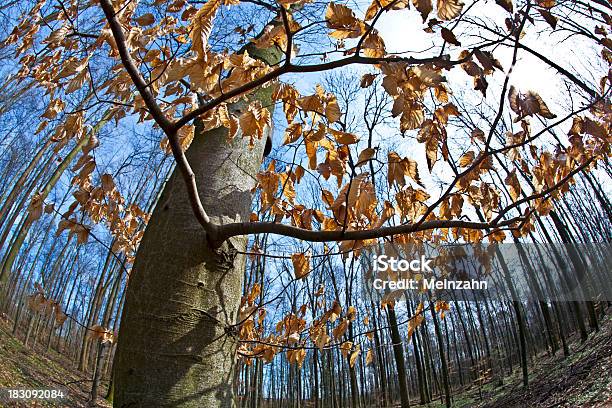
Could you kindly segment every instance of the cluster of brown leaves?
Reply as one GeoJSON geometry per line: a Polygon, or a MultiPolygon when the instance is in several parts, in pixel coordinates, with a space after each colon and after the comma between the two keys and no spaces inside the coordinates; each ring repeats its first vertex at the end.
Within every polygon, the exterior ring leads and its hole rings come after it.
{"type": "Polygon", "coordinates": [[[87,243],[90,232],[90,228],[77,219],[76,209],[79,209],[81,214],[88,216],[91,221],[96,224],[104,221],[113,237],[112,250],[117,253],[125,253],[127,262],[132,263],[145,226],[150,216],[143,211],[135,204],[126,205],[124,197],[119,192],[111,175],[106,173],[101,176],[99,185],[93,184],[93,172],[96,167],[95,159],[89,154],[98,144],[96,136],[91,134],[88,143],[83,146],[81,156],[72,170],[78,172],[71,182],[77,189],[73,194],[75,200],[63,214],[56,233],[58,237],[64,230],[69,230],[69,237],[76,235],[78,244],[87,243]]]}
{"type": "Polygon", "coordinates": [[[116,340],[116,334],[112,330],[103,327],[99,325],[94,325],[88,328],[87,337],[88,340],[99,341],[103,343],[114,343],[116,340]]]}
{"type": "Polygon", "coordinates": [[[313,319],[309,326],[305,317],[309,308],[307,304],[302,305],[296,313],[288,313],[274,325],[275,329],[273,334],[264,335],[264,320],[266,316],[265,310],[256,303],[260,295],[260,286],[256,283],[242,299],[239,318],[240,326],[239,334],[241,343],[238,351],[247,364],[251,364],[253,358],[261,358],[267,362],[271,362],[275,355],[286,350],[288,361],[301,367],[306,356],[307,348],[311,344],[321,350],[333,344],[338,344],[341,351],[345,357],[350,355],[350,363],[352,367],[361,352],[360,346],[344,339],[350,324],[356,320],[356,309],[352,306],[348,307],[344,314],[339,301],[334,301],[330,308],[326,309],[324,297],[325,288],[321,285],[315,294],[317,301],[317,307],[324,311],[321,315],[313,319]]]}
{"type": "Polygon", "coordinates": [[[27,296],[27,306],[30,311],[34,313],[41,313],[39,314],[48,318],[53,318],[55,327],[60,327],[65,322],[68,317],[66,313],[62,309],[60,303],[46,296],[43,287],[39,283],[35,283],[35,289],[33,293],[27,296]]]}

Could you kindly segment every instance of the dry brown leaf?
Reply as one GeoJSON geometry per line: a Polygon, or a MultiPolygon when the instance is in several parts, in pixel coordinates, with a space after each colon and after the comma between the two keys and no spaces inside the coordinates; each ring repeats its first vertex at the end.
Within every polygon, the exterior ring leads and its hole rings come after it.
{"type": "Polygon", "coordinates": [[[462,167],[468,167],[474,160],[475,156],[475,152],[473,151],[468,151],[460,157],[459,162],[459,166],[462,167]]]}
{"type": "Polygon", "coordinates": [[[292,264],[293,262],[294,272],[296,279],[301,279],[308,275],[310,271],[310,256],[304,253],[296,253],[291,256],[292,264]]]}
{"type": "Polygon", "coordinates": [[[147,13],[142,15],[135,19],[136,22],[141,26],[147,26],[152,24],[155,22],[155,18],[152,13],[147,13]]]}
{"type": "Polygon", "coordinates": [[[377,75],[378,74],[367,73],[362,76],[360,84],[361,89],[362,88],[366,88],[372,85],[377,75]]]}
{"type": "Polygon", "coordinates": [[[353,144],[358,142],[358,140],[357,136],[351,133],[344,132],[335,130],[330,128],[328,128],[328,132],[333,136],[337,143],[344,145],[346,145],[353,144]]]}
{"type": "Polygon", "coordinates": [[[461,12],[463,8],[464,4],[458,0],[437,0],[438,17],[442,20],[451,20],[457,17],[461,12]]]}
{"type": "Polygon", "coordinates": [[[553,30],[557,28],[556,27],[558,19],[549,11],[545,9],[538,9],[538,11],[544,19],[553,29],[553,30]]]}
{"type": "Polygon", "coordinates": [[[354,367],[357,360],[361,352],[361,350],[360,345],[357,345],[355,349],[351,354],[350,356],[349,363],[351,368],[354,367]]]}
{"type": "Polygon", "coordinates": [[[460,47],[461,43],[456,37],[454,33],[450,30],[442,26],[441,31],[441,35],[444,40],[449,43],[460,47]]]}
{"type": "Polygon", "coordinates": [[[359,155],[357,161],[356,166],[362,166],[368,163],[374,156],[376,152],[376,149],[372,148],[367,148],[363,150],[362,150],[359,155]]]}
{"type": "Polygon", "coordinates": [[[330,36],[336,39],[357,38],[364,34],[366,30],[365,23],[357,18],[352,10],[348,7],[344,5],[330,2],[327,8],[325,17],[327,23],[327,27],[334,30],[330,34],[330,36]]]}
{"type": "Polygon", "coordinates": [[[191,48],[199,58],[206,60],[206,50],[209,36],[212,30],[214,18],[221,4],[221,0],[209,0],[199,9],[193,17],[189,25],[189,36],[191,40],[191,48]]]}
{"type": "Polygon", "coordinates": [[[421,15],[424,23],[426,21],[428,16],[432,12],[433,8],[432,0],[412,0],[413,4],[417,10],[421,15]]]}
{"type": "Polygon", "coordinates": [[[513,11],[513,5],[512,0],[495,0],[496,3],[503,8],[509,13],[512,13],[513,11]]]}
{"type": "Polygon", "coordinates": [[[517,200],[521,193],[521,189],[520,184],[518,178],[516,174],[516,169],[511,171],[508,175],[504,180],[505,184],[509,186],[509,193],[513,201],[517,200]]]}

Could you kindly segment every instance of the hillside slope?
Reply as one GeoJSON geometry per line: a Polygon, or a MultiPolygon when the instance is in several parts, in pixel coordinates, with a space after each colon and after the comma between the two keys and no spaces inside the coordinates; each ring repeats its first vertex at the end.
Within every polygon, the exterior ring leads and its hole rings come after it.
{"type": "MultiPolygon", "coordinates": [[[[570,357],[564,359],[561,352],[554,357],[541,356],[539,361],[530,367],[530,386],[526,389],[522,387],[518,367],[511,376],[505,378],[504,385],[496,388],[490,383],[478,387],[474,386],[464,393],[455,397],[454,406],[476,408],[574,407],[597,408],[612,407],[612,321],[607,317],[602,323],[600,332],[591,336],[583,345],[576,341],[571,344],[572,352],[570,357]]],[[[13,402],[7,405],[6,401],[0,401],[0,406],[21,407],[39,406],[44,407],[66,406],[73,407],[86,407],[88,403],[90,382],[86,376],[72,368],[70,362],[55,352],[51,357],[44,356],[41,350],[32,350],[10,334],[10,328],[6,322],[0,322],[0,388],[63,388],[66,392],[66,399],[60,402],[40,401],[36,405],[32,402],[13,402]]],[[[110,407],[110,403],[99,397],[97,407],[110,407]]],[[[429,404],[429,408],[441,405],[429,404]]]]}
{"type": "MultiPolygon", "coordinates": [[[[5,321],[0,320],[0,388],[55,389],[62,389],[65,394],[64,400],[12,401],[1,400],[5,396],[0,396],[0,406],[17,407],[87,407],[88,403],[91,384],[86,374],[79,372],[72,367],[70,362],[54,351],[51,356],[44,355],[42,350],[32,349],[23,345],[21,341],[12,336],[9,324],[5,321]]],[[[99,398],[96,407],[111,407],[103,398],[99,398]]],[[[106,387],[101,387],[104,392],[106,387]]]]}

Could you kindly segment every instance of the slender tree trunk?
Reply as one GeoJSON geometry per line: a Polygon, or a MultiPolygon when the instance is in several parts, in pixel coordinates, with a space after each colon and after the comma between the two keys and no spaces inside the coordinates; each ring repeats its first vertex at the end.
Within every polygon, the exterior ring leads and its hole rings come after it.
{"type": "Polygon", "coordinates": [[[91,391],[90,394],[89,406],[93,407],[97,406],[96,402],[98,397],[98,391],[101,380],[102,374],[102,370],[105,352],[109,347],[105,347],[105,344],[98,340],[97,351],[97,355],[91,391]]]}
{"type": "MultiPolygon", "coordinates": [[[[42,201],[47,197],[60,178],[77,154],[88,141],[90,137],[83,137],[67,155],[55,171],[40,193],[42,201]]],[[[0,275],[0,281],[5,281],[12,268],[14,262],[29,231],[31,223],[28,219],[22,226],[17,233],[17,237],[10,249],[0,275]]]]}
{"type": "Polygon", "coordinates": [[[387,307],[388,318],[393,349],[396,365],[397,373],[397,377],[399,385],[399,390],[402,408],[406,408],[410,407],[409,394],[408,395],[407,381],[403,348],[403,342],[398,329],[397,320],[394,309],[391,307],[387,307]]]}
{"type": "Polygon", "coordinates": [[[437,340],[438,346],[439,355],[441,364],[442,386],[444,392],[445,400],[445,405],[447,408],[451,408],[452,404],[451,397],[451,392],[448,375],[447,361],[446,356],[444,350],[443,337],[439,325],[438,317],[435,311],[434,312],[433,302],[430,301],[430,310],[433,322],[434,322],[434,328],[437,340]]]}

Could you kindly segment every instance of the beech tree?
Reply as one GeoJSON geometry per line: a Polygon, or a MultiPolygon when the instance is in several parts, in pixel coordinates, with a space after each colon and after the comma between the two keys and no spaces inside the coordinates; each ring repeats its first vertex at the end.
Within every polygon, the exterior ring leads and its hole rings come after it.
{"type": "MultiPolygon", "coordinates": [[[[0,279],[6,282],[31,224],[56,210],[47,197],[61,174],[72,164],[74,200],[62,213],[57,232],[68,231],[81,245],[89,241],[93,224],[105,224],[114,240],[109,256],[109,276],[131,264],[113,369],[114,402],[119,406],[231,406],[235,403],[233,384],[237,357],[270,361],[282,351],[297,368],[303,366],[309,346],[319,351],[339,348],[344,359],[333,364],[348,365],[352,407],[361,404],[355,364],[363,352],[371,362],[375,355],[354,342],[357,311],[336,289],[331,305],[324,304],[307,320],[299,305],[276,324],[276,334],[265,333],[260,284],[242,285],[248,256],[265,256],[255,237],[265,234],[327,245],[345,257],[345,286],[350,288],[357,257],[364,248],[388,240],[399,243],[430,241],[496,242],[529,236],[539,222],[568,197],[576,180],[606,162],[610,153],[609,65],[612,60],[609,5],[599,1],[496,1],[495,9],[504,25],[492,25],[482,18],[483,2],[451,0],[375,0],[362,10],[334,2],[234,0],[168,1],[108,0],[73,2],[38,0],[24,14],[2,45],[21,59],[14,78],[44,92],[47,106],[36,131],[49,133],[36,163],[52,143],[56,152],[72,145],[57,171],[30,198],[28,210],[4,262],[0,279]],[[100,126],[139,121],[163,134],[160,146],[176,161],[151,214],[121,195],[112,174],[98,174],[95,154],[100,126]],[[388,101],[395,131],[375,138],[373,121],[366,121],[369,137],[363,141],[349,124],[348,105],[336,91],[317,85],[312,93],[301,91],[291,78],[349,67],[362,70],[352,81],[388,101]],[[417,13],[433,45],[425,52],[388,52],[379,22],[390,13],[417,13]],[[529,34],[542,32],[578,36],[589,46],[592,72],[583,73],[562,65],[535,48],[529,34]],[[511,76],[522,55],[530,55],[567,83],[562,101],[546,101],[536,90],[520,89],[511,76]],[[223,33],[223,41],[211,42],[232,13],[252,13],[270,20],[223,33]],[[416,160],[416,152],[380,148],[388,139],[403,140],[402,136],[415,138],[423,160],[416,160]],[[265,159],[280,144],[294,148],[294,162],[265,159]],[[272,118],[283,119],[283,143],[273,139],[272,118]],[[434,177],[441,168],[447,176],[438,194],[434,177]],[[305,199],[310,177],[314,178],[316,200],[305,199]],[[94,123],[92,111],[102,106],[106,112],[94,123]],[[465,91],[458,103],[453,95],[455,89],[465,91]],[[509,48],[509,59],[497,56],[509,48]],[[478,107],[485,118],[474,118],[478,107]],[[507,157],[515,167],[503,167],[507,157]],[[492,96],[496,103],[484,108],[492,96]],[[459,83],[469,79],[469,89],[459,83]]],[[[415,315],[408,318],[408,339],[414,338],[424,355],[416,355],[421,401],[430,400],[427,376],[437,369],[433,354],[441,359],[440,393],[450,407],[451,391],[448,361],[452,359],[443,342],[446,302],[413,305],[415,315]],[[437,344],[422,325],[427,310],[431,315],[437,344]]],[[[386,317],[377,316],[377,325],[389,324],[403,407],[409,404],[406,369],[393,299],[386,299],[386,317]]],[[[527,337],[523,307],[515,300],[511,325],[516,321],[524,374],[527,382],[527,337]]],[[[313,254],[305,250],[287,255],[296,279],[306,279],[313,267],[313,254]]],[[[97,327],[92,338],[105,342],[114,336],[108,327],[97,327]]],[[[52,299],[42,286],[33,296],[40,304],[52,299]]],[[[98,320],[102,303],[90,312],[90,324],[98,320]]],[[[594,305],[585,303],[587,311],[597,326],[594,305]]],[[[65,319],[61,306],[52,306],[58,320],[65,319]]],[[[10,207],[2,207],[3,216],[18,198],[9,191],[10,207]]],[[[312,293],[311,304],[324,293],[318,290],[312,293]]],[[[103,314],[108,324],[114,303],[103,314]]],[[[95,365],[99,370],[104,358],[100,351],[95,365]]],[[[100,303],[105,296],[100,288],[95,294],[100,303]]],[[[563,236],[563,220],[554,221],[563,236]]]]}

